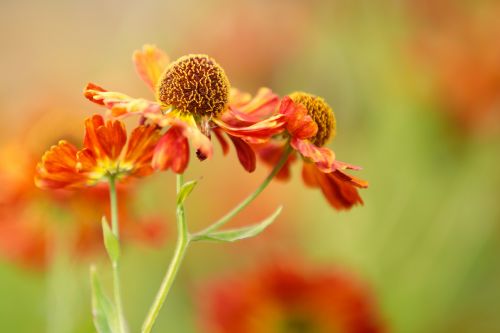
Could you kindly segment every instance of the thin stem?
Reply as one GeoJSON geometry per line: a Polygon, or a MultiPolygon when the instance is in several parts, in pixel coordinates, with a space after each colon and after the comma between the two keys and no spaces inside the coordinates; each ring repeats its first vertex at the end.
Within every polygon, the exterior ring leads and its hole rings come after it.
{"type": "MultiPolygon", "coordinates": [[[[121,294],[121,285],[119,273],[119,259],[115,260],[112,260],[113,278],[113,283],[115,304],[118,316],[119,326],[119,331],[122,333],[127,333],[126,328],[125,319],[121,294]]],[[[118,204],[117,200],[116,183],[115,176],[109,176],[109,191],[110,195],[111,217],[112,231],[116,238],[119,240],[118,204]]]]}
{"type": "MultiPolygon", "coordinates": [[[[159,290],[158,291],[154,301],[143,324],[141,332],[144,333],[150,333],[168,294],[172,286],[183,259],[186,251],[190,242],[190,236],[187,228],[187,224],[185,218],[185,213],[183,204],[180,204],[177,208],[176,212],[177,220],[178,236],[175,251],[171,262],[170,263],[159,290]]],[[[183,183],[183,175],[177,175],[177,195],[179,193],[183,183]]]]}
{"type": "Polygon", "coordinates": [[[194,236],[209,233],[216,230],[224,225],[228,222],[241,211],[260,195],[261,192],[268,186],[271,181],[281,169],[283,167],[292,151],[291,146],[287,143],[283,154],[278,162],[267,177],[264,180],[259,187],[239,204],[229,212],[211,225],[205,229],[195,234],[194,236]]]}

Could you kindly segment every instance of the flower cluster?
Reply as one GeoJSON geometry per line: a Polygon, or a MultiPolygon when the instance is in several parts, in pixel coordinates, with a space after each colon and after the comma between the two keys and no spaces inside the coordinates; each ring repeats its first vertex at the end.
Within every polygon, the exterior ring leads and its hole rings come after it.
{"type": "Polygon", "coordinates": [[[86,121],[84,148],[79,150],[68,142],[62,141],[45,154],[37,169],[36,184],[44,188],[76,188],[93,184],[110,175],[116,175],[121,178],[146,176],[154,170],[170,169],[177,173],[184,173],[190,158],[190,145],[196,150],[197,157],[201,160],[211,158],[213,150],[211,140],[212,133],[221,144],[224,155],[229,151],[228,137],[235,147],[239,161],[247,172],[255,171],[257,155],[266,163],[276,167],[281,157],[288,159],[277,175],[278,180],[288,178],[290,164],[300,156],[303,161],[303,177],[307,186],[320,188],[332,206],[337,209],[348,209],[363,202],[356,189],[367,187],[367,182],[345,173],[347,169],[357,170],[361,168],[337,160],[334,152],[324,146],[334,136],[336,123],[333,111],[323,99],[307,93],[297,92],[281,98],[266,88],[261,88],[254,97],[231,87],[225,72],[215,60],[205,55],[186,55],[170,63],[166,54],[154,46],[148,45],[135,52],[133,58],[138,74],[154,93],[154,100],[130,97],[122,93],[109,91],[90,82],[84,90],[84,95],[93,102],[106,107],[108,116],[114,120],[105,122],[101,116],[94,116],[86,121]],[[141,124],[133,131],[125,151],[126,133],[121,118],[138,114],[141,124]]]}

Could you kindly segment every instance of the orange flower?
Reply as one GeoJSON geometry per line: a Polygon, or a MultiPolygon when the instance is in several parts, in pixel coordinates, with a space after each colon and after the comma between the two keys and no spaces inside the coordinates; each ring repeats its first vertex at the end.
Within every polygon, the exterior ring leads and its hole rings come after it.
{"type": "MultiPolygon", "coordinates": [[[[177,173],[183,173],[189,161],[189,140],[196,150],[198,158],[202,160],[211,157],[213,148],[209,138],[212,130],[219,140],[223,140],[222,132],[226,132],[234,144],[240,162],[249,173],[255,169],[255,155],[248,143],[254,140],[266,141],[273,135],[282,131],[284,127],[284,117],[277,115],[262,122],[246,122],[237,127],[226,124],[228,111],[232,111],[232,92],[229,81],[222,67],[213,59],[205,55],[186,55],[171,63],[165,53],[152,45],[145,45],[142,50],[135,52],[133,57],[136,69],[141,78],[155,93],[155,101],[133,98],[121,93],[108,91],[92,83],[88,84],[83,93],[90,100],[107,108],[111,116],[120,117],[131,115],[141,115],[143,121],[149,121],[167,130],[156,147],[153,159],[153,168],[162,170],[171,169],[177,173]]],[[[224,152],[228,149],[227,143],[222,141],[224,152]]],[[[257,102],[254,109],[249,111],[259,112],[257,102]]],[[[247,106],[252,105],[250,100],[247,106]]]]}
{"type": "MultiPolygon", "coordinates": [[[[5,143],[0,146],[0,179],[4,185],[0,191],[0,257],[24,266],[42,269],[51,261],[59,238],[63,237],[70,255],[82,258],[100,251],[105,254],[102,242],[102,229],[100,221],[103,214],[109,216],[109,199],[107,183],[77,191],[56,190],[46,193],[36,188],[33,183],[33,179],[37,162],[23,138],[16,138],[15,143],[5,143]],[[53,222],[62,219],[69,222],[61,224],[53,222]]],[[[131,204],[135,198],[133,188],[118,186],[117,190],[120,198],[118,202],[118,214],[120,218],[120,230],[123,240],[128,243],[133,241],[151,245],[160,245],[166,236],[166,226],[163,220],[156,216],[140,216],[135,213],[131,204]]],[[[30,129],[29,136],[43,137],[44,133],[30,129]]]]}
{"type": "Polygon", "coordinates": [[[317,271],[307,270],[297,265],[277,264],[262,267],[256,271],[238,275],[241,277],[213,282],[204,287],[199,299],[201,325],[207,333],[245,333],[308,332],[329,333],[333,332],[346,333],[378,333],[385,332],[383,321],[372,297],[366,287],[350,275],[338,270],[327,270],[317,271]]]}
{"type": "MultiPolygon", "coordinates": [[[[323,99],[307,93],[297,92],[283,98],[280,105],[278,113],[286,117],[286,129],[289,143],[277,142],[270,142],[256,147],[262,160],[274,167],[289,145],[302,157],[304,161],[302,173],[304,182],[307,186],[320,188],[330,204],[336,209],[349,209],[354,205],[364,203],[358,193],[357,188],[367,188],[368,182],[345,173],[345,169],[359,170],[359,167],[336,160],[335,153],[323,145],[334,137],[336,124],[334,114],[332,110],[323,99]]],[[[289,167],[297,157],[292,154],[284,166],[277,175],[277,179],[288,179],[290,174],[289,167]]]]}
{"type": "Polygon", "coordinates": [[[43,155],[42,160],[37,166],[35,178],[35,182],[38,187],[55,189],[62,188],[80,188],[93,185],[101,181],[106,180],[108,176],[114,176],[120,179],[131,177],[143,177],[153,172],[151,165],[153,151],[159,138],[159,130],[153,125],[146,126],[142,125],[134,129],[131,135],[126,149],[123,149],[127,143],[127,135],[124,123],[118,120],[105,122],[101,115],[95,115],[85,120],[85,127],[84,148],[79,150],[72,144],[62,140],[43,155]]]}

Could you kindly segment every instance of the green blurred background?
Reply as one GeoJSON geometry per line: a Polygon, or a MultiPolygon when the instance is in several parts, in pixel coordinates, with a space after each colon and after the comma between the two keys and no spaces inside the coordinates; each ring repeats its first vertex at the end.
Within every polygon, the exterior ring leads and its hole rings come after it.
{"type": "MultiPolygon", "coordinates": [[[[3,0],[0,5],[0,109],[2,147],[17,141],[22,152],[38,157],[59,138],[80,139],[84,117],[100,110],[83,98],[81,91],[88,80],[137,97],[151,97],[133,69],[131,54],[145,43],[155,43],[174,59],[186,53],[208,53],[224,67],[233,85],[252,93],[266,85],[281,95],[300,89],[325,97],[336,113],[338,134],[330,146],[341,160],[364,166],[357,175],[370,181],[370,188],[361,192],[365,205],[340,214],[329,207],[319,191],[304,189],[297,164],[290,183],[275,183],[233,223],[239,225],[267,216],[276,206],[284,204],[284,214],[259,238],[232,244],[194,244],[188,254],[177,281],[158,322],[157,332],[202,332],[196,320],[196,291],[205,280],[254,267],[269,257],[289,256],[320,266],[347,267],[373,288],[379,305],[391,331],[405,333],[430,332],[500,332],[500,266],[498,262],[500,231],[500,47],[498,42],[500,7],[495,1],[327,1],[231,1],[227,0],[141,1],[53,1],[3,0]]],[[[90,314],[88,267],[94,261],[107,285],[110,281],[109,268],[102,252],[79,258],[61,249],[46,267],[34,267],[0,254],[0,332],[93,332],[90,314]]],[[[162,173],[138,182],[131,208],[139,214],[157,214],[163,217],[167,236],[162,246],[150,247],[143,243],[127,244],[123,257],[124,304],[132,329],[137,330],[160,283],[173,249],[175,230],[175,181],[173,173],[162,173]]],[[[251,176],[242,171],[233,152],[225,158],[217,146],[213,161],[193,162],[186,178],[203,178],[186,207],[190,229],[198,230],[224,213],[255,188],[268,171],[262,164],[251,176]]],[[[45,222],[63,230],[72,223],[60,212],[52,212],[45,222]]],[[[21,222],[4,218],[0,241],[7,243],[16,237],[5,224],[21,222]]],[[[16,169],[22,163],[18,156],[7,155],[5,163],[16,169]]],[[[2,215],[14,208],[2,203],[2,215]]]]}

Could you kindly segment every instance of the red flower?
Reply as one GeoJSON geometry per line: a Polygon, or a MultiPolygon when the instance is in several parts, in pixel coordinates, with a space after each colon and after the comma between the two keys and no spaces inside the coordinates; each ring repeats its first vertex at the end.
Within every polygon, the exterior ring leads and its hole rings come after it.
{"type": "MultiPolygon", "coordinates": [[[[337,209],[349,209],[354,205],[363,203],[356,188],[366,188],[369,183],[344,172],[348,169],[359,170],[359,167],[336,160],[335,153],[323,145],[334,136],[336,123],[333,112],[323,99],[306,93],[295,93],[282,99],[278,112],[286,118],[286,128],[289,142],[273,141],[263,145],[257,145],[256,148],[264,162],[274,166],[283,154],[289,145],[301,156],[304,162],[302,173],[305,184],[311,187],[319,187],[331,205],[337,209]]],[[[289,166],[296,158],[293,153],[277,175],[278,179],[288,179],[290,174],[289,166]]]]}
{"type": "Polygon", "coordinates": [[[251,333],[306,332],[329,333],[333,332],[352,333],[376,333],[385,332],[384,324],[370,293],[365,286],[348,274],[337,270],[310,271],[295,265],[267,265],[256,271],[242,274],[237,278],[220,280],[206,285],[199,297],[201,326],[209,333],[251,333]]]}
{"type": "Polygon", "coordinates": [[[42,160],[37,166],[35,178],[36,185],[41,188],[80,188],[93,185],[111,175],[115,176],[119,179],[131,177],[143,177],[153,172],[151,164],[154,149],[159,138],[159,130],[153,125],[146,126],[142,125],[134,129],[128,141],[124,123],[118,120],[109,121],[105,122],[100,115],[95,115],[85,121],[85,127],[84,148],[79,150],[72,144],[62,140],[43,155],[42,160]]]}
{"type": "Polygon", "coordinates": [[[92,83],[85,88],[84,94],[90,100],[107,108],[112,116],[119,117],[130,115],[141,115],[143,120],[149,121],[167,130],[155,150],[153,164],[155,169],[165,170],[170,168],[177,173],[183,173],[189,161],[189,140],[196,150],[199,159],[203,160],[212,156],[212,146],[209,139],[213,131],[222,144],[225,154],[228,150],[228,146],[221,133],[226,132],[236,148],[240,162],[249,173],[255,169],[255,155],[248,143],[256,141],[263,142],[284,129],[284,119],[279,115],[260,122],[256,120],[252,121],[239,122],[237,126],[231,121],[241,106],[245,107],[245,114],[259,113],[262,107],[261,100],[270,101],[276,100],[275,96],[258,96],[253,101],[247,96],[247,100],[234,99],[235,94],[231,88],[225,72],[215,60],[205,55],[188,55],[169,63],[167,55],[154,46],[145,45],[143,49],[134,53],[134,62],[138,73],[155,94],[155,100],[136,99],[120,93],[108,91],[92,83]]]}

